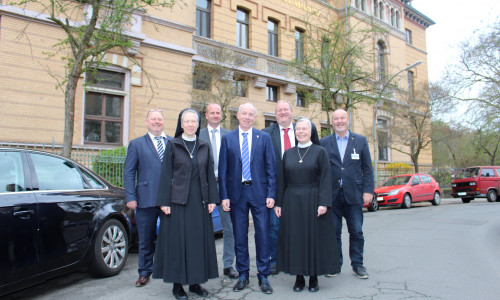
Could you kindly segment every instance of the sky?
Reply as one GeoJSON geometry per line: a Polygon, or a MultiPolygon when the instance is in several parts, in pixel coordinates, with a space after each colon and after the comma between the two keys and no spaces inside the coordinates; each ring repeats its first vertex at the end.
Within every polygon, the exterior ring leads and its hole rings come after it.
{"type": "Polygon", "coordinates": [[[457,56],[457,46],[459,42],[471,36],[474,30],[493,23],[497,17],[500,17],[500,1],[495,0],[414,0],[412,2],[413,7],[434,21],[437,24],[430,26],[427,30],[427,45],[429,72],[429,77],[430,81],[437,81],[441,76],[446,64],[453,63],[453,58],[457,56]]]}

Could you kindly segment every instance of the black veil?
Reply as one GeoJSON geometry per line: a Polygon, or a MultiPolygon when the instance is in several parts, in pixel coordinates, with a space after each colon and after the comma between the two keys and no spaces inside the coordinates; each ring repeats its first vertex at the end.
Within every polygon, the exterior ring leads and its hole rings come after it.
{"type": "Polygon", "coordinates": [[[181,126],[181,117],[184,112],[188,110],[192,111],[197,114],[198,120],[198,127],[196,133],[196,137],[199,137],[200,129],[200,116],[198,112],[194,109],[192,108],[184,108],[179,114],[178,119],[177,126],[174,137],[176,138],[181,137],[182,133],[184,132],[181,126]]]}

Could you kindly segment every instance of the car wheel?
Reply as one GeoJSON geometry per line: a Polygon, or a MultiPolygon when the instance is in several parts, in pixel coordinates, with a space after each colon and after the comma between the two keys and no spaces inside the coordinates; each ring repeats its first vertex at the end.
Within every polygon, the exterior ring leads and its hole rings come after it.
{"type": "Polygon", "coordinates": [[[440,195],[439,192],[436,191],[434,194],[434,197],[432,201],[431,200],[432,205],[436,205],[434,206],[440,205],[441,201],[440,195]]]}
{"type": "Polygon", "coordinates": [[[411,207],[411,198],[410,193],[409,195],[408,193],[404,195],[402,203],[401,208],[403,208],[407,209],[411,207]]]}
{"type": "Polygon", "coordinates": [[[465,203],[470,203],[470,201],[474,198],[462,198],[462,202],[465,203]]]}
{"type": "Polygon", "coordinates": [[[378,210],[379,209],[378,200],[377,202],[375,195],[371,203],[368,207],[369,208],[367,208],[369,212],[374,212],[378,210]]]}
{"type": "Polygon", "coordinates": [[[102,277],[114,276],[120,272],[125,265],[128,255],[129,242],[127,233],[122,223],[114,219],[112,219],[105,222],[101,227],[98,232],[92,247],[92,259],[90,267],[90,273],[95,276],[102,277]]]}
{"type": "Polygon", "coordinates": [[[496,202],[497,200],[497,192],[495,190],[491,189],[492,190],[489,190],[486,197],[489,203],[490,202],[496,202]]]}

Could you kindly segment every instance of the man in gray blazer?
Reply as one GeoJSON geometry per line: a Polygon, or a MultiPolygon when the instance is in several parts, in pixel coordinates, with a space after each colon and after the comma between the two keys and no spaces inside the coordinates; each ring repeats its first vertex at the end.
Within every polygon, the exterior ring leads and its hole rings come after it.
{"type": "MultiPolygon", "coordinates": [[[[208,124],[206,128],[201,129],[200,134],[200,139],[203,139],[209,142],[210,148],[214,158],[214,169],[216,178],[218,178],[218,163],[221,140],[223,135],[230,131],[220,126],[222,118],[222,113],[220,105],[215,103],[212,103],[207,106],[205,115],[208,124]]],[[[235,259],[233,228],[229,212],[224,211],[220,205],[219,205],[218,209],[223,229],[223,256],[224,274],[230,278],[234,279],[238,278],[238,272],[232,267],[235,259]]]]}

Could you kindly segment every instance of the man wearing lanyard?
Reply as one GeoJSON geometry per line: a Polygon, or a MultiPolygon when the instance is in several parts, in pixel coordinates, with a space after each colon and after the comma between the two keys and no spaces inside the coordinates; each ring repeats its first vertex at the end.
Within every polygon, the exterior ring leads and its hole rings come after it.
{"type": "MultiPolygon", "coordinates": [[[[363,264],[364,238],[362,230],[363,220],[363,205],[371,202],[373,198],[374,182],[372,166],[370,153],[366,137],[353,133],[349,131],[350,120],[346,111],[342,109],[337,109],[332,114],[332,123],[335,133],[320,140],[320,144],[327,150],[332,170],[333,185],[332,202],[332,210],[338,245],[341,267],[343,262],[341,241],[342,223],[342,217],[345,218],[349,234],[349,255],[354,273],[361,279],[367,279],[369,276],[363,264]]],[[[327,277],[335,276],[338,274],[331,274],[327,277]]]]}

